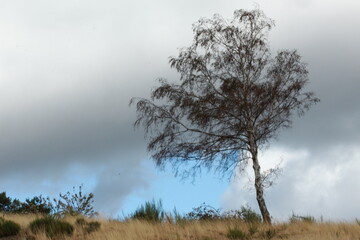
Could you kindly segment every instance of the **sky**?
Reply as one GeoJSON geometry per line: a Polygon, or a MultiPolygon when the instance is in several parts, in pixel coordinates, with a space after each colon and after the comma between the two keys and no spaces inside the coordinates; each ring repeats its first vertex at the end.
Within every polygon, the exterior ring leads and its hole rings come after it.
{"type": "Polygon", "coordinates": [[[218,208],[235,209],[245,204],[257,210],[250,170],[231,179],[204,172],[194,181],[175,178],[170,169],[158,170],[146,151],[146,140],[141,129],[134,130],[132,125],[136,117],[134,107],[127,106],[131,97],[148,97],[151,89],[157,86],[156,80],[161,76],[175,82],[179,76],[169,67],[168,58],[178,53],[179,48],[189,46],[193,39],[192,24],[202,17],[210,17],[216,13],[230,19],[235,9],[252,9],[257,6],[276,22],[269,35],[270,47],[274,53],[282,49],[297,49],[308,66],[310,81],[308,87],[322,100],[303,117],[294,119],[294,127],[280,133],[278,138],[261,151],[260,160],[264,170],[279,164],[283,172],[266,194],[269,211],[275,219],[286,219],[293,213],[338,220],[352,220],[360,217],[360,105],[360,45],[360,14],[360,3],[355,0],[260,0],[256,2],[244,0],[181,0],[126,1],[122,0],[65,0],[61,1],[43,0],[3,0],[0,4],[0,192],[5,191],[10,196],[22,199],[37,195],[56,196],[82,184],[85,191],[95,193],[94,208],[104,215],[114,217],[128,214],[145,201],[162,198],[165,209],[171,210],[175,207],[184,214],[204,202],[218,208]]]}

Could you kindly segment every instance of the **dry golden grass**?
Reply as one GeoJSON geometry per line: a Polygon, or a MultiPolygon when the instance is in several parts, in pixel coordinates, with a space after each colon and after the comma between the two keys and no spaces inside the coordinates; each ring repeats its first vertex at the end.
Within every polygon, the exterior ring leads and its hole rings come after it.
{"type": "MultiPolygon", "coordinates": [[[[303,222],[289,223],[281,223],[275,224],[271,227],[267,225],[252,226],[236,220],[223,221],[200,221],[184,222],[180,224],[168,223],[152,223],[140,221],[130,221],[124,222],[112,220],[100,219],[95,219],[101,223],[100,230],[89,234],[85,234],[80,227],[75,225],[76,218],[68,218],[64,219],[76,227],[73,236],[60,238],[66,240],[148,240],[228,240],[237,238],[228,238],[229,229],[234,229],[242,231],[246,236],[243,238],[239,237],[236,239],[245,240],[257,239],[261,240],[271,239],[276,240],[280,239],[297,240],[360,240],[360,224],[356,223],[307,223],[303,222]]],[[[5,215],[5,218],[16,222],[21,225],[22,229],[20,235],[16,239],[49,240],[44,233],[34,235],[28,228],[29,223],[38,217],[35,215],[5,215]]]]}

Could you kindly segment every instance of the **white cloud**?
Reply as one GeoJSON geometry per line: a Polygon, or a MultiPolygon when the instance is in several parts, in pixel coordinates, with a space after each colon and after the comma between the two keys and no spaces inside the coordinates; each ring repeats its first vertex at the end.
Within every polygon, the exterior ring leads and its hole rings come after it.
{"type": "MultiPolygon", "coordinates": [[[[359,171],[360,173],[360,153],[359,146],[337,146],[322,154],[313,154],[307,150],[298,150],[275,147],[271,150],[266,151],[260,159],[269,160],[270,164],[281,155],[284,160],[283,173],[277,180],[277,184],[266,191],[266,197],[269,210],[274,218],[278,220],[285,220],[294,212],[301,215],[311,215],[318,218],[322,215],[325,219],[340,220],[352,220],[358,216],[356,215],[360,210],[358,203],[360,199],[360,194],[357,190],[357,184],[360,180],[359,171]]],[[[224,193],[222,197],[223,206],[227,209],[236,209],[243,205],[248,204],[257,211],[258,207],[255,198],[255,192],[247,190],[244,186],[245,180],[233,181],[230,186],[224,193]]]]}

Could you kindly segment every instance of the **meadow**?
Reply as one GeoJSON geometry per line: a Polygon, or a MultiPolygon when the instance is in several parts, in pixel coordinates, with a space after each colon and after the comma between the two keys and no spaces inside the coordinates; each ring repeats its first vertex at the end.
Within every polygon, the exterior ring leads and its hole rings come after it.
{"type": "Polygon", "coordinates": [[[279,222],[274,219],[272,225],[263,223],[262,216],[249,207],[244,206],[237,210],[222,211],[204,203],[187,214],[181,214],[175,209],[171,212],[164,210],[161,200],[148,201],[141,205],[133,212],[128,215],[118,219],[112,219],[103,217],[92,208],[94,194],[83,194],[80,187],[79,192],[60,194],[60,199],[51,200],[40,196],[28,199],[24,202],[6,196],[5,192],[0,194],[0,239],[13,240],[111,240],[119,239],[124,240],[268,240],[272,239],[305,240],[330,240],[334,239],[345,240],[360,240],[360,220],[356,219],[351,222],[333,222],[316,219],[310,215],[304,216],[293,214],[287,221],[279,222]]]}
{"type": "Polygon", "coordinates": [[[58,235],[52,238],[46,235],[45,231],[40,231],[35,234],[31,231],[29,226],[31,222],[40,217],[39,215],[27,214],[3,214],[3,218],[18,223],[21,228],[20,232],[15,236],[2,239],[37,240],[59,239],[70,240],[79,240],[83,239],[94,240],[115,240],[119,239],[130,240],[215,240],[222,240],[237,239],[242,240],[261,239],[316,240],[330,240],[334,239],[349,240],[355,240],[360,239],[360,221],[354,221],[353,223],[337,222],[321,222],[301,220],[288,222],[274,223],[272,226],[259,223],[247,223],[242,220],[236,219],[208,220],[186,220],[175,222],[170,218],[163,222],[157,222],[142,220],[131,219],[125,220],[114,220],[97,217],[93,219],[86,218],[86,221],[95,221],[101,224],[99,228],[89,233],[85,231],[82,225],[77,224],[79,218],[75,217],[66,217],[62,219],[74,226],[74,230],[71,236],[65,235],[58,235]]]}

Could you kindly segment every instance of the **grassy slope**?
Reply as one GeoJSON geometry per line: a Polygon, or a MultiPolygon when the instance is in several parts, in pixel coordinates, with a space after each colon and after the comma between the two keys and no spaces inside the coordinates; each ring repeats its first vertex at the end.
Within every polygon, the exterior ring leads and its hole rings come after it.
{"type": "MultiPolygon", "coordinates": [[[[229,239],[228,234],[230,229],[236,229],[245,233],[247,237],[237,239],[274,239],[303,240],[331,240],[335,239],[348,240],[355,240],[360,239],[360,224],[354,223],[308,223],[300,222],[288,224],[276,224],[272,227],[261,225],[252,228],[254,233],[251,236],[249,232],[250,225],[235,221],[188,222],[177,224],[165,223],[159,224],[137,221],[124,222],[105,220],[100,220],[102,229],[89,235],[84,235],[80,228],[76,227],[73,237],[65,237],[64,239],[81,240],[85,239],[94,240],[116,240],[120,239],[129,240],[168,240],[222,240],[229,239]]],[[[38,240],[47,240],[48,238],[43,234],[39,234],[35,237],[27,228],[28,224],[37,216],[21,215],[5,215],[6,219],[12,220],[20,224],[22,229],[19,239],[26,239],[27,236],[33,236],[38,240]]],[[[67,221],[75,225],[75,218],[68,218],[67,221]]]]}

